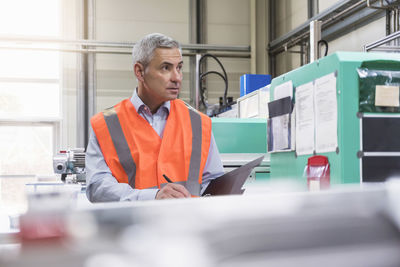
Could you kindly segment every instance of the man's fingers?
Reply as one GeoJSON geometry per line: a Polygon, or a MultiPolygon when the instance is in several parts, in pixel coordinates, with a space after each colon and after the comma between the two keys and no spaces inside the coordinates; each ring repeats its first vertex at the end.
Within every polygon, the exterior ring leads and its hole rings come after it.
{"type": "Polygon", "coordinates": [[[170,195],[174,198],[185,198],[185,195],[184,195],[178,191],[172,191],[170,195]]]}
{"type": "Polygon", "coordinates": [[[174,190],[179,192],[184,196],[182,197],[187,197],[187,198],[191,197],[191,194],[189,192],[183,185],[170,183],[171,184],[167,184],[171,186],[172,186],[174,190]]]}
{"type": "Polygon", "coordinates": [[[187,189],[183,186],[182,185],[169,183],[170,184],[166,184],[158,193],[157,192],[156,199],[173,198],[187,198],[191,196],[187,189]]]}

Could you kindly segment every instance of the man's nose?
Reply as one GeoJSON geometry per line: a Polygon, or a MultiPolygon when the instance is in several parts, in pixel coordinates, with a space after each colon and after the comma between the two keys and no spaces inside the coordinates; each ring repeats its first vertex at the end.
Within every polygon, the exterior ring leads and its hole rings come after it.
{"type": "Polygon", "coordinates": [[[182,72],[180,70],[176,69],[175,68],[172,72],[171,77],[171,81],[174,82],[181,82],[182,80],[182,72]]]}

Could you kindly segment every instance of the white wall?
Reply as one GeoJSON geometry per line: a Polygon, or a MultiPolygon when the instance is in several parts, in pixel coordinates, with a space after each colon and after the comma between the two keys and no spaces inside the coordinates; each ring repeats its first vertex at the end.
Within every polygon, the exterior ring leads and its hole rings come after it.
{"type": "Polygon", "coordinates": [[[386,23],[386,18],[384,17],[371,23],[347,34],[329,43],[329,54],[330,54],[336,51],[363,51],[363,46],[386,36],[386,31],[385,27],[386,23]]]}
{"type": "MultiPolygon", "coordinates": [[[[329,54],[333,53],[337,51],[363,51],[363,46],[386,36],[385,25],[386,22],[384,17],[356,30],[352,31],[344,36],[330,42],[329,45],[329,54]]],[[[334,5],[341,1],[339,0],[319,0],[319,11],[321,12],[334,5]]]]}
{"type": "MultiPolygon", "coordinates": [[[[250,45],[250,0],[209,0],[207,3],[207,43],[219,45],[243,45],[247,46],[250,45]]],[[[233,96],[236,100],[240,95],[240,76],[246,73],[250,73],[250,59],[234,58],[220,58],[228,76],[228,96],[233,96]]],[[[207,81],[209,103],[218,103],[219,96],[223,96],[224,90],[224,84],[221,78],[210,75],[207,81]]],[[[214,70],[222,73],[221,69],[215,61],[210,59],[208,62],[208,70],[214,70]]]]}
{"type": "Polygon", "coordinates": [[[209,44],[226,45],[249,45],[250,41],[250,0],[209,0],[207,3],[207,18],[208,22],[207,27],[208,34],[207,35],[207,40],[209,44]]]}
{"type": "Polygon", "coordinates": [[[156,0],[112,0],[96,0],[96,39],[100,40],[121,41],[135,41],[148,34],[154,32],[160,32],[176,39],[183,43],[188,43],[188,31],[189,33],[188,21],[189,1],[175,0],[162,1],[156,0]]]}
{"type": "Polygon", "coordinates": [[[319,8],[319,12],[321,12],[325,10],[330,7],[331,7],[339,2],[341,2],[341,0],[319,0],[318,2],[319,8]]]}
{"type": "MultiPolygon", "coordinates": [[[[126,41],[135,42],[147,34],[154,32],[160,32],[176,39],[183,44],[189,44],[189,1],[178,0],[168,1],[150,0],[146,1],[134,0],[96,0],[96,39],[104,41],[126,41]]],[[[250,45],[250,0],[215,0],[206,2],[207,10],[207,43],[218,45],[250,45]]],[[[97,74],[97,112],[113,105],[124,98],[130,97],[136,85],[136,80],[132,71],[131,57],[127,55],[98,54],[96,58],[97,74]]],[[[229,96],[239,97],[240,87],[240,76],[250,72],[250,59],[220,58],[228,74],[229,84],[229,96]]],[[[219,77],[210,75],[207,80],[209,103],[218,103],[218,98],[223,95],[224,85],[219,77]]],[[[184,76],[180,98],[189,102],[189,58],[184,56],[184,76]]],[[[220,71],[219,66],[209,59],[208,69],[220,71]]]]}
{"type": "Polygon", "coordinates": [[[276,37],[279,37],[288,32],[294,29],[304,23],[308,18],[308,13],[307,0],[286,0],[284,1],[276,1],[276,9],[277,7],[276,16],[276,37]]]}
{"type": "MultiPolygon", "coordinates": [[[[287,0],[285,1],[276,1],[276,6],[275,35],[276,33],[275,39],[287,33],[296,28],[302,24],[308,19],[308,15],[307,0],[287,0]]],[[[286,52],[281,53],[277,55],[276,60],[276,72],[277,76],[287,72],[300,66],[300,55],[297,53],[293,53],[288,51],[298,51],[301,49],[298,46],[291,48],[286,52]]]]}
{"type": "Polygon", "coordinates": [[[300,51],[300,46],[296,46],[289,49],[285,52],[283,52],[277,55],[276,60],[276,76],[286,73],[301,66],[301,61],[300,54],[298,53],[293,53],[289,51],[300,51]]]}
{"type": "MultiPolygon", "coordinates": [[[[167,35],[175,39],[184,44],[187,44],[189,39],[189,1],[173,0],[166,1],[150,0],[145,1],[135,0],[96,0],[96,39],[103,41],[115,41],[119,42],[124,41],[135,42],[150,33],[159,32],[167,35]]],[[[133,72],[131,55],[103,54],[98,54],[96,58],[97,78],[97,98],[96,109],[99,111],[112,106],[121,100],[130,97],[137,84],[133,72]]],[[[187,59],[184,59],[184,76],[183,89],[181,95],[188,96],[189,86],[187,77],[188,65],[187,59]]]]}

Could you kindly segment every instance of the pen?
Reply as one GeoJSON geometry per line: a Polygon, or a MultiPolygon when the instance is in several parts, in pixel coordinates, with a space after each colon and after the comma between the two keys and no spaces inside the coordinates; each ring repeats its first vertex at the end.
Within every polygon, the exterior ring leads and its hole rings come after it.
{"type": "Polygon", "coordinates": [[[164,173],[163,175],[164,179],[169,183],[174,183],[170,180],[172,179],[169,179],[164,173]]]}
{"type": "MultiPolygon", "coordinates": [[[[164,174],[163,175],[164,179],[169,183],[173,183],[171,179],[169,178],[164,174]]],[[[191,197],[199,197],[197,196],[191,195],[191,197]]]]}

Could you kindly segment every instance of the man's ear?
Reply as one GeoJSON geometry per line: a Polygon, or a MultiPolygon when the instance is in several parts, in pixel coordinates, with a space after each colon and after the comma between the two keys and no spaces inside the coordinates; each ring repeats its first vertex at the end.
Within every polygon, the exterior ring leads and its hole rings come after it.
{"type": "Polygon", "coordinates": [[[139,81],[143,82],[144,80],[144,68],[142,64],[137,62],[137,63],[134,64],[134,71],[136,78],[137,76],[138,81],[139,81]]]}

